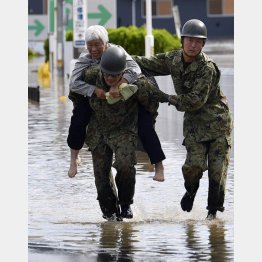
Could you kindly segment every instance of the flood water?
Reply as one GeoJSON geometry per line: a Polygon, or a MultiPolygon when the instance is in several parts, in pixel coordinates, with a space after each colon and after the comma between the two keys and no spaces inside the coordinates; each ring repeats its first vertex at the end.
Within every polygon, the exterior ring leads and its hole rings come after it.
{"type": "MultiPolygon", "coordinates": [[[[185,149],[182,145],[182,126],[183,114],[179,112],[173,107],[166,104],[160,104],[156,127],[166,158],[164,162],[165,170],[165,181],[162,183],[151,180],[154,174],[146,153],[137,152],[138,158],[135,195],[132,207],[135,218],[121,222],[106,222],[101,216],[101,212],[97,200],[90,152],[83,148],[80,154],[82,160],[76,178],[70,179],[67,175],[69,164],[69,150],[66,141],[72,110],[72,101],[62,98],[68,94],[68,82],[65,78],[64,86],[61,79],[54,77],[50,83],[50,87],[40,86],[40,103],[28,100],[28,187],[29,211],[28,232],[29,262],[108,261],[234,261],[234,147],[232,148],[226,190],[225,209],[223,213],[218,212],[217,219],[213,221],[206,221],[208,180],[206,171],[201,181],[192,212],[188,213],[181,210],[180,200],[184,193],[183,179],[181,168],[185,159],[185,149]]],[[[220,55],[215,53],[211,56],[218,64],[222,72],[221,87],[228,98],[230,107],[233,115],[234,99],[234,75],[233,70],[234,62],[232,53],[220,55]]],[[[158,77],[157,80],[162,90],[171,94],[175,92],[170,77],[158,77]]],[[[37,77],[34,68],[44,60],[40,58],[29,62],[29,83],[36,83],[37,77]]]]}

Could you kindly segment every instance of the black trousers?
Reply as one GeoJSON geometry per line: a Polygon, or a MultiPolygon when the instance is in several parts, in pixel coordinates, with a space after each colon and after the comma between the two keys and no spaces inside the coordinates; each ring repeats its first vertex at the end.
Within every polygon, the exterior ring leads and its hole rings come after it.
{"type": "Polygon", "coordinates": [[[68,146],[72,149],[79,150],[83,147],[85,139],[86,133],[86,128],[90,120],[92,112],[92,110],[89,104],[89,99],[83,97],[76,102],[74,103],[74,107],[72,113],[71,121],[68,134],[67,141],[68,146]]]}
{"type": "MultiPolygon", "coordinates": [[[[160,141],[154,127],[152,114],[146,110],[143,106],[139,106],[138,121],[138,135],[143,146],[149,157],[151,163],[154,164],[160,162],[166,158],[164,153],[162,149],[160,141]]],[[[74,103],[73,114],[71,118],[71,122],[67,139],[68,146],[72,149],[79,150],[82,148],[85,140],[86,132],[86,127],[89,123],[92,112],[92,110],[89,104],[88,98],[84,98],[74,103]]]]}
{"type": "Polygon", "coordinates": [[[152,164],[158,163],[166,158],[164,153],[162,149],[160,141],[154,127],[153,119],[152,114],[143,107],[143,106],[139,105],[138,118],[138,135],[143,147],[147,153],[152,164]]]}

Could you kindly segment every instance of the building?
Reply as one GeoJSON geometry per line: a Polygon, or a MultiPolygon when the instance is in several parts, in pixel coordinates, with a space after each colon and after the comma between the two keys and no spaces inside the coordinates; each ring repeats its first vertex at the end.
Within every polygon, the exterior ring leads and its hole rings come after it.
{"type": "MultiPolygon", "coordinates": [[[[178,6],[181,23],[182,26],[187,20],[194,18],[202,20],[206,25],[208,29],[208,38],[234,38],[234,0],[152,0],[152,24],[153,28],[163,28],[174,34],[176,33],[172,9],[174,5],[178,6]]],[[[110,0],[116,4],[116,23],[115,23],[117,27],[135,25],[139,27],[146,24],[146,0],[110,0]]],[[[51,0],[28,0],[28,15],[39,15],[43,14],[47,15],[48,11],[48,2],[51,0]]],[[[88,5],[89,1],[98,5],[106,2],[103,0],[86,0],[88,5]]],[[[73,0],[54,0],[63,2],[72,7],[73,0]]]]}
{"type": "Polygon", "coordinates": [[[47,14],[48,0],[28,0],[28,15],[38,15],[47,14]]]}
{"type": "MultiPolygon", "coordinates": [[[[188,20],[194,18],[202,20],[206,25],[208,29],[208,38],[234,38],[234,0],[152,0],[152,24],[153,28],[164,28],[174,34],[176,33],[175,28],[172,7],[177,4],[180,16],[181,24],[182,25],[188,20]]],[[[146,11],[145,6],[146,0],[117,0],[117,26],[128,26],[133,24],[139,27],[147,22],[145,17],[146,11]],[[125,11],[130,9],[130,12],[125,11]]]]}

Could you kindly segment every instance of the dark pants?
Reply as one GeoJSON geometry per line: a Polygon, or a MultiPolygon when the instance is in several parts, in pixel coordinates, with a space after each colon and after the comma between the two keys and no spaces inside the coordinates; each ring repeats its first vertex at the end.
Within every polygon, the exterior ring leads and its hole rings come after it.
{"type": "MultiPolygon", "coordinates": [[[[162,149],[160,141],[156,132],[154,128],[152,114],[146,110],[143,106],[139,106],[138,121],[138,135],[143,146],[148,155],[151,162],[153,164],[157,163],[165,159],[165,155],[162,149]]],[[[88,98],[85,98],[78,101],[74,105],[73,114],[71,118],[71,123],[69,128],[69,132],[67,140],[68,145],[71,149],[80,150],[83,146],[85,140],[86,132],[86,127],[89,123],[92,112],[91,108],[88,101],[88,98]]]]}
{"type": "Polygon", "coordinates": [[[139,105],[138,120],[138,135],[143,146],[149,157],[152,164],[158,163],[159,162],[165,159],[165,155],[162,149],[160,141],[154,127],[152,114],[148,111],[142,106],[139,105]]]}
{"type": "Polygon", "coordinates": [[[73,116],[72,114],[67,141],[68,145],[71,149],[80,150],[83,146],[85,140],[86,132],[86,128],[90,120],[91,114],[92,114],[92,110],[89,104],[89,99],[87,98],[81,98],[83,99],[79,99],[75,104],[74,102],[73,116]]]}
{"type": "Polygon", "coordinates": [[[207,210],[218,210],[222,212],[224,211],[225,188],[226,184],[228,167],[230,156],[230,151],[231,145],[227,136],[223,135],[223,136],[217,138],[209,141],[203,142],[197,142],[193,136],[186,137],[183,144],[186,146],[187,154],[185,162],[182,168],[182,171],[185,183],[184,184],[186,189],[191,195],[196,194],[199,187],[199,183],[204,171],[208,170],[209,183],[208,196],[208,203],[207,210]]]}
{"type": "Polygon", "coordinates": [[[109,214],[118,213],[119,208],[118,203],[121,205],[128,205],[132,204],[135,191],[135,187],[136,179],[135,180],[136,171],[135,167],[136,161],[135,149],[136,145],[136,139],[133,135],[127,139],[128,135],[120,136],[114,141],[110,141],[107,145],[103,140],[98,144],[95,149],[91,151],[92,155],[94,172],[96,189],[97,189],[97,197],[103,214],[109,214]],[[113,158],[113,153],[115,156],[115,161],[113,165],[117,172],[115,178],[115,184],[111,170],[113,158]]]}

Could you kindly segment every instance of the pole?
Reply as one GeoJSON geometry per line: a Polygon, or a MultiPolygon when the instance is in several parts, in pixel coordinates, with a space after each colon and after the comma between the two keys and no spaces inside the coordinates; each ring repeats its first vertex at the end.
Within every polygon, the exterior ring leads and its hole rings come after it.
{"type": "Polygon", "coordinates": [[[132,0],[132,25],[135,26],[136,26],[136,0],[132,0]]]}
{"type": "Polygon", "coordinates": [[[64,38],[63,17],[63,0],[57,0],[57,71],[59,76],[64,76],[64,68],[63,51],[64,38]]]}
{"type": "Polygon", "coordinates": [[[54,70],[54,61],[56,61],[55,58],[56,40],[56,33],[55,29],[56,17],[56,1],[54,0],[49,0],[48,3],[48,18],[49,16],[48,25],[48,32],[49,50],[49,69],[51,74],[53,74],[54,70]]]}
{"type": "Polygon", "coordinates": [[[147,34],[145,38],[145,56],[148,58],[153,55],[154,55],[154,38],[152,34],[152,1],[150,0],[146,0],[146,22],[147,34]]]}
{"type": "Polygon", "coordinates": [[[181,24],[179,12],[179,9],[177,5],[175,5],[175,7],[174,5],[172,9],[173,13],[174,23],[175,24],[176,34],[179,39],[181,39],[181,31],[180,33],[181,24]]]}

